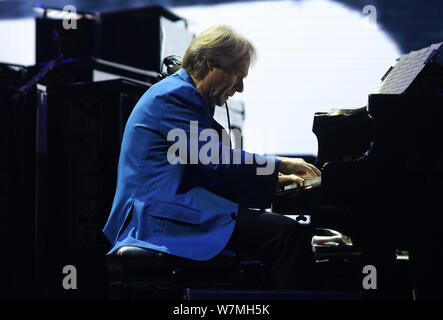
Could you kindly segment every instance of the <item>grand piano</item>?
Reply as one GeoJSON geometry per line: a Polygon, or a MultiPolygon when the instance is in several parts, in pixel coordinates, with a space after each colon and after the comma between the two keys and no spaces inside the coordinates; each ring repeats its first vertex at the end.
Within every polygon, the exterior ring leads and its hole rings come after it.
{"type": "Polygon", "coordinates": [[[439,54],[443,47],[441,43],[401,56],[395,66],[390,68],[384,76],[377,92],[369,95],[367,105],[360,108],[336,109],[331,112],[316,112],[313,121],[313,129],[318,141],[318,151],[315,164],[322,172],[320,184],[305,188],[288,188],[277,193],[274,200],[272,211],[290,215],[310,215],[313,226],[334,228],[351,237],[362,251],[361,264],[375,266],[377,273],[377,289],[373,290],[378,298],[439,299],[443,298],[443,247],[441,243],[443,236],[443,213],[441,197],[443,197],[443,66],[438,62],[439,54]],[[399,272],[399,265],[406,259],[408,263],[407,272],[399,272]]]}

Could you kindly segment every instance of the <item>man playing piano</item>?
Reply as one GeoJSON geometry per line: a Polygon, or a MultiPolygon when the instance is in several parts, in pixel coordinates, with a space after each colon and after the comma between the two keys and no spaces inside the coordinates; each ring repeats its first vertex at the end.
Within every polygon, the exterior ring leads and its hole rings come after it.
{"type": "Polygon", "coordinates": [[[220,138],[226,132],[213,118],[215,106],[224,106],[227,99],[237,92],[243,92],[243,81],[255,56],[255,49],[249,41],[226,26],[215,26],[205,31],[193,40],[184,56],[182,69],[151,87],[138,102],[128,120],[122,141],[115,197],[110,215],[104,231],[112,246],[110,253],[125,245],[143,247],[186,258],[203,261],[214,257],[227,247],[244,259],[261,259],[269,269],[274,289],[289,289],[299,287],[295,275],[300,274],[306,261],[302,257],[303,248],[309,248],[311,237],[296,221],[279,214],[262,211],[271,205],[274,193],[278,186],[302,182],[306,178],[316,177],[321,174],[317,168],[301,159],[278,157],[263,157],[232,148],[220,138]],[[176,137],[185,139],[178,157],[171,150],[176,137]],[[204,149],[209,137],[212,141],[210,150],[204,149]],[[209,162],[202,158],[209,150],[211,154],[209,162]]]}

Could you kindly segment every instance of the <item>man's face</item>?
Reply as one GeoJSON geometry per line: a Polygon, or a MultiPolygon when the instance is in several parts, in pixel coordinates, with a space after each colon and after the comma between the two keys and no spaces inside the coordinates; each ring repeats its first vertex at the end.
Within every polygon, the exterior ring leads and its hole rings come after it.
{"type": "Polygon", "coordinates": [[[237,92],[243,92],[243,79],[247,76],[250,64],[250,59],[247,57],[238,62],[231,70],[224,70],[217,67],[213,67],[212,71],[209,72],[207,76],[207,88],[206,97],[210,106],[223,106],[227,100],[237,92]]]}

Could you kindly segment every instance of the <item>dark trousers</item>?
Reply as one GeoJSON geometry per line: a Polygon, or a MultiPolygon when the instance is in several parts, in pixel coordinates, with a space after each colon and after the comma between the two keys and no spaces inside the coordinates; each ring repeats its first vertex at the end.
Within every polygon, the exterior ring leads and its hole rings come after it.
{"type": "Polygon", "coordinates": [[[312,229],[308,226],[302,225],[292,219],[279,214],[243,208],[240,208],[235,228],[231,238],[227,245],[227,249],[235,251],[242,259],[263,261],[266,270],[271,281],[271,289],[280,290],[296,290],[309,288],[310,276],[313,268],[313,261],[310,241],[312,237],[312,229]]]}

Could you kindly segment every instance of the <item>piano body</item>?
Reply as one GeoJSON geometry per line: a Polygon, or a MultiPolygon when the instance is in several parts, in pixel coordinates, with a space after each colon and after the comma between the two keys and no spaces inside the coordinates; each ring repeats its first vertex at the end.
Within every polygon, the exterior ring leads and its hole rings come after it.
{"type": "Polygon", "coordinates": [[[399,286],[409,286],[413,294],[412,299],[443,298],[443,247],[441,243],[443,232],[443,213],[441,197],[443,197],[443,67],[434,60],[427,63],[401,93],[378,93],[369,95],[367,106],[335,114],[320,111],[314,115],[313,129],[318,141],[318,152],[315,165],[322,170],[321,185],[317,187],[284,191],[277,193],[271,210],[284,214],[310,215],[313,226],[336,229],[351,237],[362,250],[362,265],[376,266],[378,283],[376,295],[380,298],[398,297],[399,286]],[[398,272],[399,250],[408,251],[410,274],[405,275],[398,272]]]}

